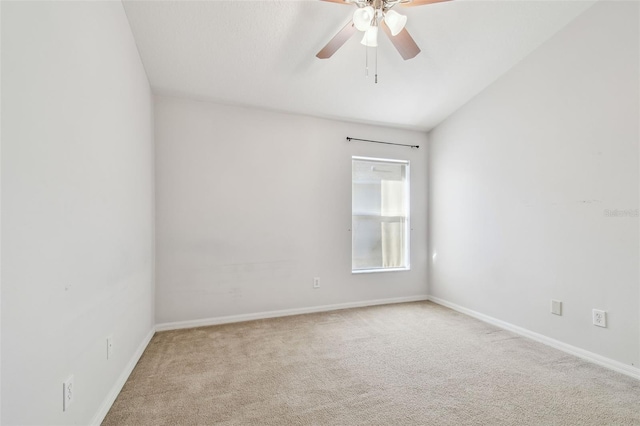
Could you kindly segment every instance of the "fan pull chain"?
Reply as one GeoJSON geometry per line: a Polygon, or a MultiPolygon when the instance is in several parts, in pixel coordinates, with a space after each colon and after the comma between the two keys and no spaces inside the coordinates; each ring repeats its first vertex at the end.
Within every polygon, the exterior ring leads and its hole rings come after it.
{"type": "MultiPolygon", "coordinates": [[[[378,82],[378,44],[376,40],[375,47],[375,76],[374,83],[377,84],[378,82]]],[[[378,13],[374,13],[374,20],[373,24],[374,26],[379,28],[378,18],[378,13]]]]}
{"type": "Polygon", "coordinates": [[[379,83],[378,82],[378,48],[376,45],[375,50],[375,84],[379,83]]]}
{"type": "Polygon", "coordinates": [[[365,46],[365,75],[368,79],[369,74],[368,69],[368,48],[369,47],[365,46]]]}

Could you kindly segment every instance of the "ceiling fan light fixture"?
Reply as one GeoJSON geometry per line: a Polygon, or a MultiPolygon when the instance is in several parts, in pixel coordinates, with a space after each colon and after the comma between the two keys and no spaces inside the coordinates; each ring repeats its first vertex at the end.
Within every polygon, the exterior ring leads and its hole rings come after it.
{"type": "Polygon", "coordinates": [[[362,8],[358,8],[354,13],[353,17],[353,21],[356,28],[360,31],[367,31],[371,27],[371,23],[376,13],[372,6],[367,6],[362,8]]]}
{"type": "Polygon", "coordinates": [[[376,26],[370,26],[365,32],[364,36],[361,42],[361,44],[362,44],[368,47],[376,47],[378,46],[377,41],[378,31],[378,27],[376,26]]]}
{"type": "Polygon", "coordinates": [[[407,21],[407,17],[398,13],[393,10],[390,10],[386,12],[384,20],[391,32],[392,36],[395,36],[401,32],[405,26],[407,21]]]}

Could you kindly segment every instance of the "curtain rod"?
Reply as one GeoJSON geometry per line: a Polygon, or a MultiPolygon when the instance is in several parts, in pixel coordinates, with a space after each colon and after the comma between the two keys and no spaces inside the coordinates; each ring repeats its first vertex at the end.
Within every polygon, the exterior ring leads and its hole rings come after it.
{"type": "Polygon", "coordinates": [[[402,144],[387,142],[377,141],[364,139],[360,139],[356,138],[346,137],[346,140],[349,141],[355,140],[356,141],[360,141],[372,143],[385,144],[391,145],[402,146],[413,148],[419,148],[419,145],[412,145],[402,144]]]}

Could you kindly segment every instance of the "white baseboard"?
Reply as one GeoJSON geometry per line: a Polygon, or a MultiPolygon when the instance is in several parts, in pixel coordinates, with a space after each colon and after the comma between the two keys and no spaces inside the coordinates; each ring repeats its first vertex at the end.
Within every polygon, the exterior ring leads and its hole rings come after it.
{"type": "Polygon", "coordinates": [[[559,341],[546,336],[489,316],[433,296],[428,296],[428,300],[451,309],[512,332],[531,339],[549,346],[612,370],[640,380],[640,368],[628,365],[620,362],[559,341]]]}
{"type": "Polygon", "coordinates": [[[262,319],[288,316],[353,308],[379,305],[420,301],[425,301],[428,297],[424,295],[415,296],[383,299],[318,306],[302,308],[297,308],[236,315],[208,318],[195,320],[161,323],[156,325],[156,331],[163,331],[206,326],[248,321],[262,319]]]}
{"type": "Polygon", "coordinates": [[[98,411],[89,425],[100,425],[106,416],[133,370],[155,333],[155,329],[152,328],[148,334],[141,343],[140,345],[121,374],[116,381],[104,400],[98,411]]]}

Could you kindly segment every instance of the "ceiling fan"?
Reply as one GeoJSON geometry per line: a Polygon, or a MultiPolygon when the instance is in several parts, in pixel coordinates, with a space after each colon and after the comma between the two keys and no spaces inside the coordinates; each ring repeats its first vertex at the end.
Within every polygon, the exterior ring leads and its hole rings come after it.
{"type": "Polygon", "coordinates": [[[315,55],[321,59],[330,58],[357,30],[365,32],[361,43],[368,47],[377,47],[378,27],[382,28],[405,61],[414,57],[421,51],[418,46],[405,28],[407,17],[391,9],[396,5],[411,7],[431,4],[450,0],[321,0],[335,3],[356,5],[358,9],[354,13],[353,18],[315,55]]]}

